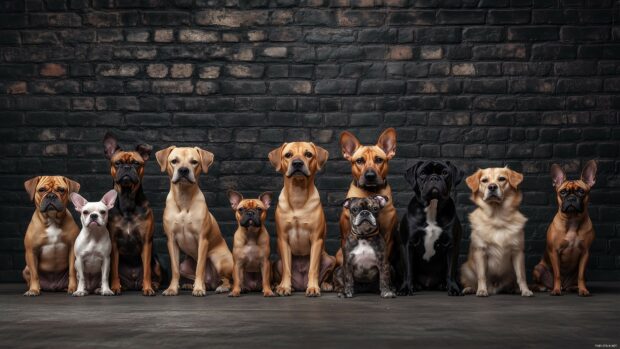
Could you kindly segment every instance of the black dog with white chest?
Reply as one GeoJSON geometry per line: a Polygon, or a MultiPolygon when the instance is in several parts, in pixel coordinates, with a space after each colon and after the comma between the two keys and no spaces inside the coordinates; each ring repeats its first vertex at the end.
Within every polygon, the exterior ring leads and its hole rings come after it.
{"type": "Polygon", "coordinates": [[[343,203],[343,207],[349,210],[351,231],[347,236],[343,250],[343,265],[334,271],[334,283],[339,297],[351,298],[355,292],[371,292],[380,291],[381,297],[386,298],[392,298],[396,296],[391,287],[391,277],[390,272],[391,266],[385,262],[386,245],[384,237],[380,233],[378,219],[379,213],[386,204],[388,200],[387,196],[375,195],[370,197],[360,198],[347,198],[343,203]]]}
{"type": "Polygon", "coordinates": [[[415,291],[424,289],[437,290],[447,290],[449,295],[453,296],[462,295],[462,291],[458,284],[456,275],[462,229],[460,222],[457,216],[454,202],[451,196],[451,192],[462,179],[464,173],[449,162],[429,161],[420,161],[407,170],[405,177],[413,189],[414,195],[408,206],[406,214],[401,221],[400,230],[400,236],[402,240],[405,263],[405,272],[402,285],[398,291],[399,295],[411,295],[415,291]]]}

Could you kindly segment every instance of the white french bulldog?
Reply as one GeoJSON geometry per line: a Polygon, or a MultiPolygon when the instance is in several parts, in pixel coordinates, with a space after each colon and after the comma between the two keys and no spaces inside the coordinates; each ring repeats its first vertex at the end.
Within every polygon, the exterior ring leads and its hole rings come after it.
{"type": "Polygon", "coordinates": [[[91,292],[99,293],[104,296],[115,295],[109,286],[109,281],[111,242],[107,228],[108,212],[114,205],[117,195],[116,190],[109,190],[99,202],[89,202],[77,193],[72,193],[70,197],[76,209],[80,214],[82,228],[75,242],[74,248],[75,256],[75,266],[78,282],[77,290],[71,295],[79,297],[87,295],[91,292]]]}

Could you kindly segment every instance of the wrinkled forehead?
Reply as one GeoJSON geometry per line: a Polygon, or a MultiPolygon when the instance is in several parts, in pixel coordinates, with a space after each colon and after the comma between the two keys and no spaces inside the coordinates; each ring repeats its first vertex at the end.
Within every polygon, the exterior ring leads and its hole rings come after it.
{"type": "Polygon", "coordinates": [[[132,151],[118,151],[112,156],[110,160],[111,162],[115,162],[119,161],[123,163],[128,163],[133,161],[137,161],[143,164],[143,160],[141,156],[138,152],[132,151]]]}
{"type": "Polygon", "coordinates": [[[375,205],[375,201],[369,198],[355,198],[351,200],[351,207],[358,207],[363,209],[375,205]]]}
{"type": "Polygon", "coordinates": [[[292,153],[298,154],[303,153],[307,151],[314,153],[315,149],[312,143],[308,142],[291,142],[286,145],[283,149],[282,153],[283,155],[289,152],[294,152],[292,153]]]}
{"type": "Polygon", "coordinates": [[[37,188],[45,187],[47,188],[64,187],[66,186],[66,182],[63,176],[42,176],[37,185],[37,188]]]}
{"type": "Polygon", "coordinates": [[[263,204],[260,200],[254,199],[243,199],[239,204],[239,206],[247,209],[251,209],[262,208],[264,209],[264,205],[263,204]]]}
{"type": "Polygon", "coordinates": [[[88,202],[87,204],[83,206],[82,211],[98,211],[103,210],[107,211],[107,209],[106,205],[101,202],[88,202]]]}
{"type": "Polygon", "coordinates": [[[580,188],[585,190],[589,189],[586,183],[581,180],[566,180],[561,184],[559,188],[560,190],[565,189],[571,191],[573,191],[580,188]]]}
{"type": "Polygon", "coordinates": [[[386,156],[385,152],[379,147],[375,145],[371,146],[361,146],[354,152],[353,157],[355,159],[360,157],[369,158],[373,158],[376,156],[383,158],[387,157],[386,156]]]}
{"type": "Polygon", "coordinates": [[[445,169],[447,166],[444,164],[440,162],[433,161],[429,161],[425,163],[420,167],[419,172],[432,171],[436,171],[445,169]]]}
{"type": "Polygon", "coordinates": [[[168,157],[170,159],[179,158],[177,159],[194,160],[199,160],[199,155],[197,150],[193,148],[189,147],[178,147],[180,148],[176,148],[171,151],[168,157]]]}

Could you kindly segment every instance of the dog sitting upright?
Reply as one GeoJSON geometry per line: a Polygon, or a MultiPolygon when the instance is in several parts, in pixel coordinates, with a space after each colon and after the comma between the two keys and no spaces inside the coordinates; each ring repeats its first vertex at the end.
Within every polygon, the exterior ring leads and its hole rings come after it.
{"type": "Polygon", "coordinates": [[[518,210],[523,197],[517,186],[523,181],[523,175],[506,167],[480,169],[465,180],[472,192],[471,199],[478,207],[469,216],[471,228],[470,248],[467,260],[461,267],[461,281],[464,287],[463,292],[469,294],[474,293],[478,296],[482,297],[501,292],[514,293],[519,290],[522,296],[533,296],[527,285],[525,274],[524,237],[524,226],[527,220],[518,210]]]}
{"type": "Polygon", "coordinates": [[[589,257],[589,251],[595,236],[593,226],[588,213],[589,193],[595,182],[597,167],[595,160],[590,160],[583,169],[580,180],[567,180],[564,172],[560,166],[556,164],[552,165],[551,173],[558,203],[558,210],[547,232],[547,246],[543,257],[532,273],[537,290],[543,291],[551,288],[551,295],[562,295],[562,289],[571,290],[577,287],[579,296],[590,296],[585,281],[585,272],[589,257]]]}
{"type": "Polygon", "coordinates": [[[36,209],[27,228],[24,241],[26,265],[22,274],[29,288],[23,296],[38,296],[41,290],[46,291],[60,291],[65,290],[70,294],[75,292],[77,284],[75,270],[74,243],[79,233],[79,229],[67,208],[70,193],[79,192],[80,184],[63,176],[37,176],[23,183],[31,201],[35,203],[36,209]]]}
{"type": "Polygon", "coordinates": [[[113,208],[117,195],[116,190],[109,190],[99,202],[89,202],[78,193],[71,193],[71,200],[80,216],[82,228],[75,242],[75,267],[77,272],[78,284],[77,289],[72,296],[85,296],[90,293],[97,292],[104,296],[110,296],[114,294],[109,285],[110,258],[111,248],[111,240],[107,229],[108,211],[113,208]]]}
{"type": "Polygon", "coordinates": [[[326,253],[324,245],[327,227],[325,217],[318,190],[314,183],[315,175],[324,165],[328,158],[328,151],[309,142],[286,143],[269,153],[269,160],[276,170],[284,175],[284,187],[281,192],[275,214],[278,247],[280,259],[274,266],[274,278],[280,282],[276,289],[277,293],[282,296],[289,296],[293,290],[298,291],[306,290],[306,296],[315,297],[320,295],[321,288],[325,290],[332,290],[332,285],[326,282],[331,276],[335,263],[335,259],[326,253]]]}
{"type": "Polygon", "coordinates": [[[405,177],[413,189],[414,195],[409,204],[400,226],[400,238],[403,244],[404,258],[406,266],[403,283],[399,290],[399,295],[411,295],[415,290],[426,289],[438,289],[447,290],[449,295],[453,296],[462,295],[456,276],[462,229],[451,194],[453,189],[460,183],[463,173],[450,162],[428,161],[420,161],[407,170],[405,177]]]}
{"type": "Polygon", "coordinates": [[[265,297],[271,297],[275,295],[271,288],[270,238],[264,224],[267,217],[267,211],[270,206],[272,194],[268,192],[261,194],[258,199],[244,199],[240,193],[230,190],[228,194],[230,203],[238,223],[238,227],[234,235],[233,257],[234,261],[233,274],[234,285],[228,296],[238,297],[242,291],[262,291],[265,297]]]}
{"type": "Polygon", "coordinates": [[[210,166],[213,162],[214,157],[212,153],[197,147],[179,147],[171,146],[156,153],[156,157],[162,172],[167,172],[170,179],[170,191],[167,196],[163,219],[163,227],[167,237],[167,244],[171,261],[172,277],[169,287],[162,294],[166,296],[174,296],[178,294],[179,284],[181,273],[186,279],[194,280],[192,296],[206,296],[205,284],[210,289],[215,289],[216,293],[228,292],[230,288],[230,279],[232,275],[233,263],[233,257],[221,233],[218,223],[208,209],[205,197],[198,184],[198,178],[201,172],[207,173],[210,166]],[[185,261],[180,265],[179,249],[187,255],[185,261]]]}
{"type": "Polygon", "coordinates": [[[149,158],[152,147],[145,144],[138,145],[134,151],[123,151],[118,145],[117,139],[108,132],[104,137],[103,143],[105,156],[109,160],[111,173],[118,196],[115,205],[108,213],[108,229],[110,233],[112,245],[112,252],[110,278],[112,291],[119,295],[122,288],[126,290],[142,290],[143,296],[153,296],[161,283],[163,276],[160,264],[152,250],[154,222],[153,213],[143,192],[142,183],[145,163],[149,158]]]}
{"type": "Polygon", "coordinates": [[[384,257],[386,244],[384,239],[380,232],[378,221],[380,212],[387,203],[388,197],[380,195],[375,195],[370,197],[360,198],[347,198],[343,203],[343,207],[350,211],[351,230],[347,236],[343,251],[343,265],[334,270],[334,284],[339,297],[351,298],[356,291],[356,286],[363,291],[370,291],[379,290],[382,298],[394,298],[395,295],[391,287],[391,281],[390,266],[384,257]]]}

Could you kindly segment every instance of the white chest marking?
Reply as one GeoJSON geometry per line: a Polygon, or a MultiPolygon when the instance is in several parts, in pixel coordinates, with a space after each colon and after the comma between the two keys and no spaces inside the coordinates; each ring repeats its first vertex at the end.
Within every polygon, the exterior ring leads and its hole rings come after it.
{"type": "Polygon", "coordinates": [[[437,224],[436,218],[437,214],[437,198],[430,201],[430,205],[425,208],[427,225],[424,229],[426,233],[424,237],[424,242],[425,252],[423,256],[424,260],[428,261],[434,256],[436,252],[434,246],[436,241],[442,233],[442,229],[437,224]]]}
{"type": "Polygon", "coordinates": [[[51,253],[55,253],[57,249],[63,248],[65,244],[61,241],[60,237],[62,230],[58,227],[54,225],[51,225],[45,229],[47,240],[46,244],[41,247],[42,255],[46,255],[51,253]]]}
{"type": "Polygon", "coordinates": [[[351,252],[353,259],[353,263],[355,267],[364,270],[369,270],[377,265],[377,258],[374,250],[366,240],[359,240],[358,244],[351,252]]]}

